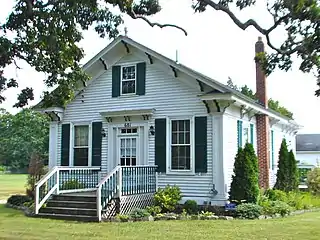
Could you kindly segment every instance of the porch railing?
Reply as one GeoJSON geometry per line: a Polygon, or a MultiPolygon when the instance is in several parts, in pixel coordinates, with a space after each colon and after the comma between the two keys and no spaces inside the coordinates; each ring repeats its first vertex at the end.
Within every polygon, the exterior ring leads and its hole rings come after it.
{"type": "Polygon", "coordinates": [[[40,181],[36,183],[35,194],[35,213],[38,214],[40,209],[43,205],[50,197],[54,193],[58,194],[61,193],[73,192],[86,191],[90,191],[95,190],[99,182],[99,176],[100,168],[88,167],[55,167],[45,175],[40,181]]]}
{"type": "Polygon", "coordinates": [[[97,191],[97,216],[101,222],[102,212],[105,211],[111,199],[116,198],[120,198],[123,196],[127,196],[137,194],[152,193],[156,192],[157,185],[156,176],[156,170],[157,166],[117,166],[99,183],[97,191]]]}

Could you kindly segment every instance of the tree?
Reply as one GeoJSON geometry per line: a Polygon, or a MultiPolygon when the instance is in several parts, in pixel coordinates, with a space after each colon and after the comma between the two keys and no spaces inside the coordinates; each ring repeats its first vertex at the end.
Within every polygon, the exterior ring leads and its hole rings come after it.
{"type": "Polygon", "coordinates": [[[246,143],[244,149],[239,148],[237,154],[235,158],[234,167],[234,172],[229,193],[229,200],[233,202],[238,202],[245,201],[249,203],[256,203],[258,199],[259,194],[258,175],[258,161],[253,147],[251,143],[246,143]]]}
{"type": "Polygon", "coordinates": [[[291,149],[288,155],[289,168],[288,169],[288,178],[289,176],[288,183],[289,183],[288,187],[288,191],[294,191],[298,190],[299,182],[299,174],[297,164],[297,160],[296,162],[295,156],[292,150],[291,149]]]}
{"type": "MultiPolygon", "coordinates": [[[[5,77],[3,69],[12,63],[19,69],[18,60],[24,61],[37,71],[45,73],[47,77],[44,82],[47,87],[59,87],[51,94],[43,92],[44,106],[59,105],[64,105],[73,98],[75,92],[81,81],[84,86],[89,78],[82,69],[79,63],[83,56],[83,50],[77,46],[82,38],[82,31],[94,26],[100,37],[115,38],[119,33],[119,28],[123,22],[122,14],[126,14],[132,18],[143,20],[151,26],[166,27],[174,27],[181,30],[186,36],[188,32],[176,25],[151,22],[148,17],[162,11],[158,0],[141,0],[137,1],[129,0],[16,0],[15,7],[5,22],[0,24],[0,103],[5,100],[2,92],[8,88],[19,86],[15,78],[5,77]],[[114,13],[113,8],[120,10],[120,14],[114,13]]],[[[197,12],[203,12],[208,8],[226,13],[238,27],[244,30],[251,26],[257,30],[266,37],[268,46],[275,51],[269,55],[263,54],[256,56],[256,60],[262,63],[268,75],[277,67],[284,70],[290,69],[292,64],[292,57],[296,55],[301,59],[300,70],[307,73],[315,70],[318,77],[319,90],[315,93],[320,96],[320,61],[319,57],[320,39],[319,17],[320,9],[318,0],[287,0],[283,1],[277,0],[273,1],[269,0],[267,8],[274,20],[273,25],[268,28],[263,28],[255,21],[251,19],[243,23],[235,16],[231,9],[235,7],[241,10],[254,6],[257,2],[253,0],[219,0],[218,3],[210,0],[193,0],[192,8],[197,12]],[[270,34],[283,26],[286,29],[287,37],[280,46],[275,46],[271,41],[270,34]]],[[[20,107],[27,105],[29,100],[34,100],[33,88],[25,87],[18,96],[18,100],[14,107],[20,107]]]]}
{"type": "Polygon", "coordinates": [[[260,54],[256,56],[256,60],[262,63],[267,74],[270,74],[277,67],[282,70],[288,71],[292,67],[293,57],[297,56],[301,61],[299,69],[304,72],[310,72],[314,73],[317,79],[318,88],[315,95],[320,96],[320,33],[320,0],[266,0],[266,9],[273,19],[273,24],[267,28],[262,27],[258,22],[253,19],[242,22],[231,9],[237,9],[241,11],[253,7],[259,1],[251,0],[221,0],[217,1],[209,0],[193,0],[193,7],[196,12],[203,12],[209,8],[226,13],[239,29],[245,30],[249,27],[253,27],[261,34],[265,36],[268,46],[274,51],[270,54],[260,54]],[[271,39],[271,34],[282,28],[286,30],[286,39],[277,47],[271,39]]]}
{"type": "Polygon", "coordinates": [[[15,115],[7,113],[0,115],[0,151],[5,165],[17,170],[27,168],[32,154],[36,153],[45,159],[47,158],[49,137],[49,120],[46,116],[28,109],[24,109],[15,115]]]}
{"type": "Polygon", "coordinates": [[[289,187],[289,182],[288,184],[289,176],[288,172],[289,166],[289,153],[287,147],[286,139],[284,138],[283,138],[279,152],[279,157],[278,166],[276,183],[274,187],[276,189],[284,191],[288,191],[289,187]]]}
{"type": "MultiPolygon", "coordinates": [[[[271,98],[268,101],[268,107],[273,110],[288,118],[293,119],[293,113],[286,108],[280,105],[279,101],[276,101],[271,98]]],[[[257,100],[256,94],[254,93],[252,89],[251,89],[246,85],[239,87],[233,83],[231,78],[229,78],[227,82],[227,85],[231,88],[240,92],[250,98],[254,100],[257,100]]]]}

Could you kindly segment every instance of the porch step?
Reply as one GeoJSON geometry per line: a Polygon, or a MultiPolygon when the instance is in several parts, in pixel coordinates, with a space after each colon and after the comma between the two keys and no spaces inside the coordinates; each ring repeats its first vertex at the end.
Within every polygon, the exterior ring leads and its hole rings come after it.
{"type": "Polygon", "coordinates": [[[53,200],[49,200],[47,204],[47,207],[55,207],[72,208],[90,209],[96,209],[97,205],[96,206],[96,202],[88,202],[70,201],[65,201],[53,200]]]}
{"type": "Polygon", "coordinates": [[[75,208],[57,207],[44,207],[46,208],[41,208],[39,212],[41,213],[58,214],[77,216],[90,216],[94,217],[97,216],[97,210],[95,209],[87,209],[75,208]]]}
{"type": "Polygon", "coordinates": [[[68,220],[81,221],[98,221],[97,214],[96,198],[95,194],[89,193],[85,193],[81,192],[81,193],[66,194],[56,195],[52,195],[52,198],[48,200],[46,206],[41,208],[39,211],[38,217],[68,220]]]}
{"type": "Polygon", "coordinates": [[[71,201],[92,203],[96,203],[96,196],[90,195],[67,195],[61,194],[63,195],[53,195],[52,200],[63,201],[71,201]]]}
{"type": "Polygon", "coordinates": [[[77,221],[86,222],[98,222],[98,218],[95,216],[77,215],[60,214],[40,213],[37,215],[36,215],[37,217],[44,218],[56,219],[65,220],[77,221]]]}

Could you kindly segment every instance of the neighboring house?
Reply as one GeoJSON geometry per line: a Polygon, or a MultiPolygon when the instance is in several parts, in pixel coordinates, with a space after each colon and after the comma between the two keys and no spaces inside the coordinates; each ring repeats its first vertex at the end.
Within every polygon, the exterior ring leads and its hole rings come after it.
{"type": "Polygon", "coordinates": [[[298,134],[296,137],[296,158],[299,162],[299,164],[305,164],[309,165],[318,166],[320,165],[320,134],[298,134]]]}
{"type": "MultiPolygon", "coordinates": [[[[256,78],[259,103],[217,81],[205,76],[154,51],[124,36],[120,36],[82,67],[92,78],[88,83],[64,109],[58,106],[42,110],[51,116],[49,165],[53,176],[57,170],[56,166],[64,166],[65,174],[71,174],[72,169],[81,166],[87,167],[86,174],[78,170],[76,177],[68,177],[63,179],[79,179],[88,173],[93,174],[100,187],[97,193],[98,198],[97,203],[103,209],[112,196],[99,199],[107,182],[109,191],[114,192],[121,189],[119,195],[125,196],[124,188],[141,185],[139,181],[150,181],[154,184],[151,191],[168,184],[180,186],[183,196],[183,200],[194,199],[200,204],[225,205],[233,173],[234,160],[238,147],[243,147],[247,141],[253,144],[259,158],[259,181],[261,187],[267,188],[274,185],[279,150],[282,138],[286,138],[290,144],[290,148],[295,148],[295,135],[300,127],[297,123],[267,108],[266,79],[258,64],[256,78]],[[137,166],[157,166],[156,178],[151,168],[150,174],[139,170],[137,166]],[[135,176],[130,181],[113,183],[111,179],[121,179],[125,175],[135,176]],[[98,179],[89,168],[98,166],[98,179]],[[124,172],[120,169],[133,169],[134,173],[124,172]]],[[[260,38],[256,44],[256,52],[264,52],[264,45],[260,38]]],[[[61,187],[61,176],[58,171],[57,190],[61,187]]],[[[38,203],[46,201],[45,197],[38,199],[38,203]]],[[[90,190],[96,190],[96,186],[91,184],[90,190]]],[[[46,197],[54,192],[49,189],[46,197]]],[[[47,181],[48,176],[40,185],[47,181]]]]}

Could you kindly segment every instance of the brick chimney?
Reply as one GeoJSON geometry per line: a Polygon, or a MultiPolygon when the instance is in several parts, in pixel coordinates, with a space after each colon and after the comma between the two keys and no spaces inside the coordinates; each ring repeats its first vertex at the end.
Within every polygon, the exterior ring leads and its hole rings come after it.
{"type": "MultiPolygon", "coordinates": [[[[269,188],[269,161],[270,157],[269,150],[269,117],[264,114],[257,114],[256,117],[257,141],[257,151],[259,170],[259,186],[265,189],[269,188]]],[[[256,95],[260,104],[267,108],[268,106],[268,102],[266,80],[266,76],[263,70],[258,61],[256,61],[256,95]]],[[[264,44],[261,37],[259,37],[255,45],[255,54],[260,53],[265,51],[264,44]]]]}

